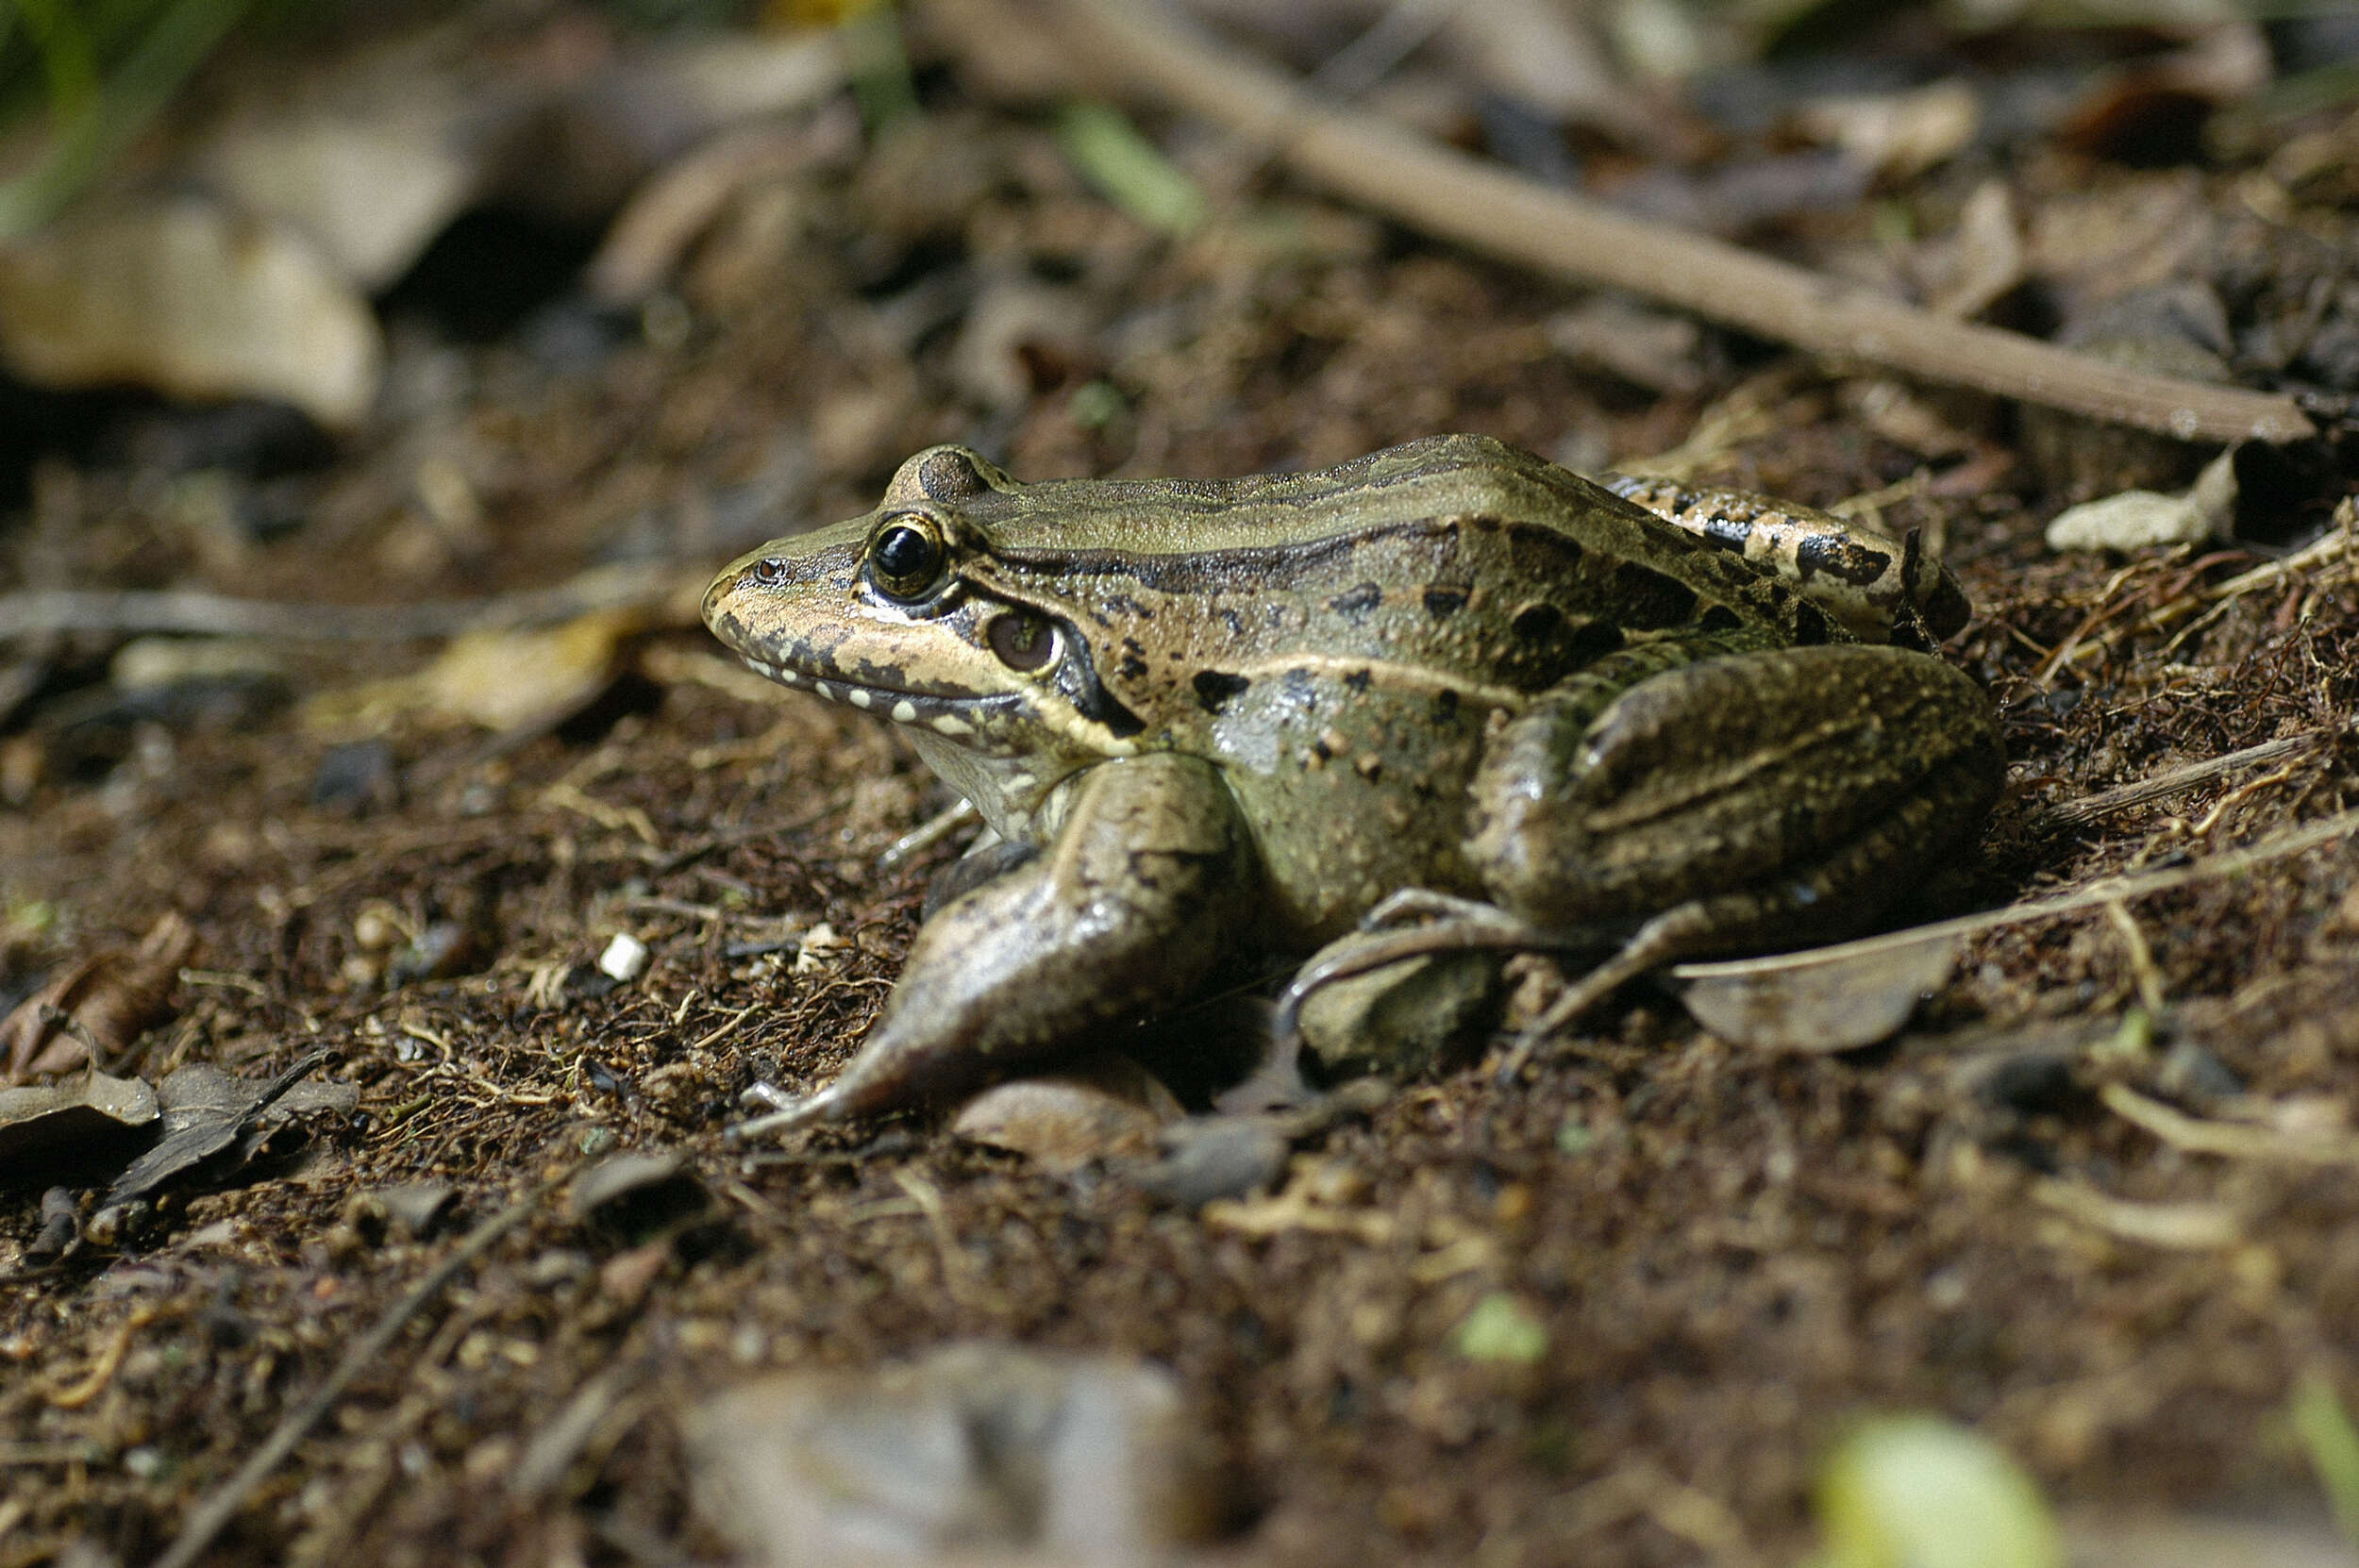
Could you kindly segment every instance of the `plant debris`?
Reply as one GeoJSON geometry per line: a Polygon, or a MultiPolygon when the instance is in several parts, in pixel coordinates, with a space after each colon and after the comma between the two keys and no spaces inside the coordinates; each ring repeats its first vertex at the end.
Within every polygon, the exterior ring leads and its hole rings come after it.
{"type": "Polygon", "coordinates": [[[272,1119],[285,1119],[309,1110],[353,1108],[350,1086],[327,1086],[326,1093],[297,1097],[303,1080],[332,1059],[333,1053],[321,1050],[304,1058],[265,1081],[241,1079],[202,1063],[181,1068],[166,1078],[155,1093],[161,1111],[161,1137],[115,1178],[101,1201],[101,1213],[146,1198],[166,1186],[216,1175],[253,1157],[272,1119]]]}

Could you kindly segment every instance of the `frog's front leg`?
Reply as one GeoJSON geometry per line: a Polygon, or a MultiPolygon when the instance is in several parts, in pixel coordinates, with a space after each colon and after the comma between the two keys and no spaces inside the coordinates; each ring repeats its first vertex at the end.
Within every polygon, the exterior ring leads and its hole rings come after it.
{"type": "Polygon", "coordinates": [[[1052,1052],[1096,1026],[1178,1002],[1197,992],[1251,926],[1255,860],[1237,806],[1213,768],[1197,759],[1154,754],[1098,764],[1070,783],[1076,793],[1062,829],[1046,853],[950,901],[921,928],[883,1015],[842,1075],[819,1093],[736,1129],[740,1138],[862,1116],[963,1090],[1052,1052]]]}
{"type": "Polygon", "coordinates": [[[1612,957],[1573,985],[1547,1021],[1560,1024],[1647,968],[1715,952],[1791,946],[1850,933],[1870,923],[1947,848],[1977,830],[2004,776],[1996,716],[1986,695],[1964,674],[1932,657],[1886,647],[1844,644],[1754,651],[1663,668],[1678,653],[1660,644],[1611,657],[1536,702],[1495,742],[1474,784],[1477,826],[1468,852],[1498,903],[1537,928],[1559,931],[1630,919],[1636,929],[1612,957]]]}

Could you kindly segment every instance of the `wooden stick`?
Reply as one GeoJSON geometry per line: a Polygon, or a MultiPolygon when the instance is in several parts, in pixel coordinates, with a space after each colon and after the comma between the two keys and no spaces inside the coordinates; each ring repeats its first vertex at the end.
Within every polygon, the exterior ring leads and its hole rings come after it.
{"type": "Polygon", "coordinates": [[[2333,737],[2330,730],[2312,730],[2249,747],[2229,754],[2170,768],[2161,773],[2064,803],[2046,814],[2042,826],[2073,826],[2084,825],[2116,811],[2192,789],[2235,770],[2304,754],[2324,744],[2333,737]]]}
{"type": "Polygon", "coordinates": [[[662,565],[596,568],[552,586],[474,599],[379,605],[323,604],[248,599],[192,590],[141,592],[36,590],[0,595],[0,640],[64,632],[203,635],[340,642],[429,640],[478,629],[507,629],[561,622],[599,609],[657,605],[701,583],[705,569],[662,565]]]}
{"type": "Polygon", "coordinates": [[[1876,363],[1934,383],[1954,384],[2190,440],[2289,442],[2317,432],[2290,397],[2128,371],[2016,333],[1936,316],[1873,292],[1533,183],[1491,161],[1456,152],[1389,121],[1322,101],[1282,74],[1217,48],[1143,0],[1049,0],[1068,25],[1067,38],[1105,75],[1075,84],[1097,92],[1112,84],[1212,119],[1273,151],[1307,178],[1426,231],[1573,283],[1623,289],[1818,354],[1876,363]]]}

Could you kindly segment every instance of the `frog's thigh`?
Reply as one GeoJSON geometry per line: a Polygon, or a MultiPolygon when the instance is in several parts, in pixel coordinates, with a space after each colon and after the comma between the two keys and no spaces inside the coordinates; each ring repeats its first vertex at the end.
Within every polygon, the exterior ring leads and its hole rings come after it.
{"type": "Polygon", "coordinates": [[[830,1119],[866,1114],[921,1097],[962,1090],[1057,1047],[1096,1025],[1181,999],[1196,992],[1249,924],[1253,860],[1238,808],[1215,771],[1199,759],[1162,754],[1099,764],[1077,782],[1078,795],[1058,838],[1046,853],[952,900],[921,927],[883,1016],[844,1075],[823,1093],[822,1115],[830,1119]]]}
{"type": "Polygon", "coordinates": [[[1778,937],[1812,937],[1864,924],[1906,885],[1906,873],[1978,826],[2003,776],[1995,715],[1985,695],[1964,674],[1928,656],[1884,647],[1833,644],[1706,659],[1640,679],[1600,709],[1592,692],[1571,688],[1544,695],[1495,742],[1474,784],[1477,830],[1468,849],[1498,902],[1524,918],[1548,927],[1665,910],[1709,899],[1718,941],[1732,946],[1778,937]]]}

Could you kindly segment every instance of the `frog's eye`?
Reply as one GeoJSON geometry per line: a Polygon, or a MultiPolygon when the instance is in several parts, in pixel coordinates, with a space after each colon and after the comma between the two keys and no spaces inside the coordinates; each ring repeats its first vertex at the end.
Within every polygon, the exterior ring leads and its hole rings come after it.
{"type": "Polygon", "coordinates": [[[773,557],[766,557],[754,562],[747,573],[756,585],[774,587],[785,583],[791,575],[785,560],[773,557]]]}
{"type": "Polygon", "coordinates": [[[993,652],[1009,667],[1023,672],[1037,671],[1049,663],[1054,655],[1056,639],[1049,623],[1026,611],[1012,611],[996,615],[988,625],[986,636],[993,652]]]}
{"type": "Polygon", "coordinates": [[[868,555],[874,578],[885,592],[900,599],[916,598],[931,586],[944,564],[945,551],[941,536],[930,519],[919,513],[904,513],[884,519],[872,538],[868,555]]]}

